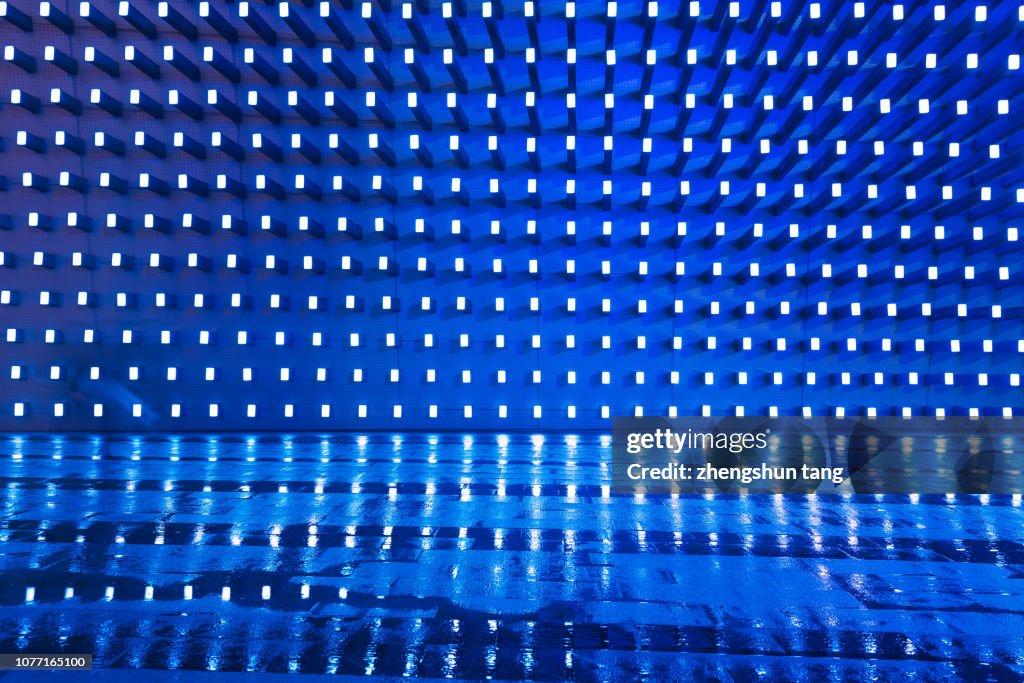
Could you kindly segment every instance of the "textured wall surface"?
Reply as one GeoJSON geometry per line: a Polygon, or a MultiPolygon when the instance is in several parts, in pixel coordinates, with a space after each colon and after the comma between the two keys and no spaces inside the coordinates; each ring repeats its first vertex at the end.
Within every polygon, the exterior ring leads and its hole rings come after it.
{"type": "Polygon", "coordinates": [[[0,427],[5,429],[594,428],[616,414],[1012,413],[1019,414],[1022,318],[1020,211],[1021,12],[1014,2],[942,6],[929,3],[449,3],[14,2],[0,3],[0,176],[0,333],[0,427]]]}

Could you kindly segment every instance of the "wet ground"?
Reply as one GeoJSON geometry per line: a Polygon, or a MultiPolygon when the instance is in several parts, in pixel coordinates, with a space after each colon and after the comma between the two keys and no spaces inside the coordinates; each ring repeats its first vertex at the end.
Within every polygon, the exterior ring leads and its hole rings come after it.
{"type": "MultiPolygon", "coordinates": [[[[56,675],[59,680],[136,681],[141,668],[150,682],[216,679],[195,672],[258,672],[259,676],[222,673],[222,680],[283,680],[288,673],[466,679],[719,680],[1015,680],[1024,677],[1024,516],[1020,496],[611,496],[609,443],[598,436],[563,437],[427,435],[192,437],[7,436],[0,439],[0,652],[93,653],[96,672],[56,675]]],[[[39,674],[0,674],[3,680],[36,680],[39,674]]]]}

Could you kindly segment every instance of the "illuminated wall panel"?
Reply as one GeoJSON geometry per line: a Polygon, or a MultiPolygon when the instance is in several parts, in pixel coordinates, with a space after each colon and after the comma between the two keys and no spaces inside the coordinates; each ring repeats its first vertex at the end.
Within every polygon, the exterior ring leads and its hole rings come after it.
{"type": "Polygon", "coordinates": [[[1022,344],[1020,64],[1021,10],[1017,5],[764,2],[395,3],[35,2],[0,2],[2,178],[0,300],[0,427],[7,429],[329,429],[595,428],[622,414],[902,414],[1019,413],[1022,344]]]}

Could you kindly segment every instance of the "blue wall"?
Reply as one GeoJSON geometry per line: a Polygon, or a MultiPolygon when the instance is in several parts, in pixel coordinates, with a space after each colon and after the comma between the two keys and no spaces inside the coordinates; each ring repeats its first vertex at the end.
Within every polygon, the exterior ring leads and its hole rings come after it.
{"type": "Polygon", "coordinates": [[[605,414],[847,413],[1019,413],[1022,325],[1020,206],[1021,25],[1017,7],[871,3],[658,3],[619,2],[611,19],[605,2],[565,4],[441,3],[287,3],[287,20],[276,3],[169,2],[167,13],[150,3],[94,2],[84,18],[78,3],[9,2],[0,27],[0,133],[2,137],[0,429],[582,429],[608,426],[605,414]],[[409,149],[412,134],[426,155],[409,149]]]}

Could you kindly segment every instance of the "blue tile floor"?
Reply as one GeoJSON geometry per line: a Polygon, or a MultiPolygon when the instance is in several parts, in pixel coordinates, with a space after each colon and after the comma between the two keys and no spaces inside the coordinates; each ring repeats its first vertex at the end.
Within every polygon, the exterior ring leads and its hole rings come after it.
{"type": "MultiPolygon", "coordinates": [[[[1024,516],[1020,496],[611,496],[609,444],[603,436],[456,435],[286,436],[8,436],[0,438],[0,652],[93,653],[96,670],[92,675],[69,673],[52,679],[134,681],[143,668],[149,681],[224,680],[279,680],[289,673],[446,679],[629,680],[1021,680],[1024,672],[1024,516]]],[[[38,674],[7,674],[5,680],[36,680],[38,674]]]]}

